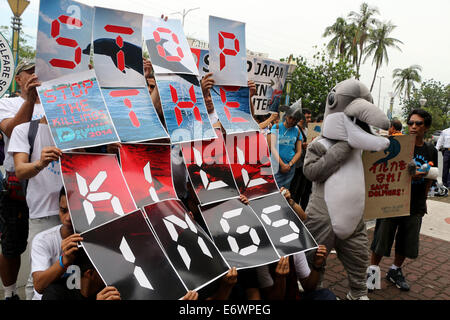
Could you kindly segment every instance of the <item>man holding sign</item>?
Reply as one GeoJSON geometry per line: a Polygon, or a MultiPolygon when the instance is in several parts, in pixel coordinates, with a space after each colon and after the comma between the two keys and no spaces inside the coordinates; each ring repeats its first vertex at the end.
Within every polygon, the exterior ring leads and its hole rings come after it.
{"type": "Polygon", "coordinates": [[[415,109],[409,114],[407,122],[410,134],[415,134],[414,161],[416,165],[416,169],[411,172],[412,176],[410,211],[410,216],[397,217],[382,219],[378,219],[376,224],[373,241],[371,247],[372,252],[371,261],[368,271],[378,269],[378,274],[374,273],[374,283],[379,283],[379,270],[378,266],[381,261],[383,256],[390,256],[391,248],[395,237],[395,256],[393,264],[387,273],[386,278],[397,286],[401,291],[409,291],[410,287],[406,281],[401,268],[405,258],[415,259],[418,255],[419,245],[419,237],[422,220],[423,215],[427,213],[426,201],[428,192],[433,181],[437,178],[436,171],[429,166],[438,167],[437,151],[433,145],[424,141],[424,135],[431,126],[432,118],[430,114],[422,109],[415,109]]]}
{"type": "Polygon", "coordinates": [[[19,182],[15,174],[14,164],[12,155],[7,153],[9,146],[9,140],[14,128],[20,124],[28,122],[33,119],[39,119],[44,115],[44,111],[40,102],[36,89],[40,84],[35,73],[35,65],[34,61],[22,60],[17,67],[16,72],[15,79],[21,90],[20,96],[13,98],[5,98],[0,100],[0,129],[5,140],[5,154],[4,167],[6,171],[6,177],[5,181],[6,189],[6,193],[1,200],[1,206],[0,217],[4,228],[1,239],[2,245],[2,254],[0,254],[0,274],[5,290],[5,298],[19,298],[16,294],[16,283],[18,274],[20,267],[20,255],[26,250],[28,231],[28,208],[19,182]]]}

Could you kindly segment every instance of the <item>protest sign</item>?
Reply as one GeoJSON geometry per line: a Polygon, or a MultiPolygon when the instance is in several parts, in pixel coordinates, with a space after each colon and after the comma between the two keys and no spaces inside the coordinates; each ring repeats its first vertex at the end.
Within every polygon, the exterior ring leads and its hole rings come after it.
{"type": "Polygon", "coordinates": [[[95,7],[93,34],[93,45],[94,53],[93,57],[96,74],[101,87],[145,87],[145,80],[143,76],[142,46],[142,23],[143,15],[139,14],[99,7],[95,7]]]}
{"type": "Polygon", "coordinates": [[[265,136],[259,132],[244,133],[226,136],[226,144],[227,152],[234,177],[241,194],[245,195],[249,199],[253,199],[277,192],[279,191],[274,178],[271,165],[268,147],[265,136]]]}
{"type": "Polygon", "coordinates": [[[255,267],[278,261],[280,257],[274,248],[261,222],[250,207],[244,204],[238,199],[232,199],[221,203],[204,206],[199,207],[201,213],[214,242],[230,266],[240,269],[255,267]]]}
{"type": "Polygon", "coordinates": [[[227,134],[233,134],[254,131],[259,131],[259,126],[252,117],[250,109],[249,88],[247,87],[223,86],[213,86],[210,90],[211,97],[214,105],[215,110],[221,123],[227,134]]]}
{"type": "Polygon", "coordinates": [[[198,75],[198,69],[193,58],[180,21],[173,19],[164,20],[160,18],[145,16],[143,24],[143,32],[145,41],[155,74],[166,74],[170,73],[198,75]]]}
{"type": "Polygon", "coordinates": [[[47,81],[67,75],[79,72],[87,71],[89,68],[89,59],[92,31],[92,23],[94,8],[71,0],[49,0],[40,2],[38,26],[38,32],[36,42],[36,74],[41,82],[47,81]]]}
{"type": "Polygon", "coordinates": [[[8,42],[4,36],[0,32],[0,98],[5,94],[12,82],[14,78],[15,72],[15,68],[14,57],[11,49],[8,42]]]}
{"type": "Polygon", "coordinates": [[[70,153],[64,153],[61,159],[61,170],[63,177],[63,181],[66,191],[68,205],[72,222],[75,232],[80,233],[137,209],[136,205],[131,195],[119,166],[116,156],[112,154],[70,153]]]}
{"type": "Polygon", "coordinates": [[[147,217],[161,244],[187,288],[190,290],[197,290],[210,283],[228,272],[229,266],[223,258],[215,245],[202,228],[193,220],[189,216],[188,211],[180,200],[165,200],[149,205],[144,208],[147,217]]]}
{"type": "Polygon", "coordinates": [[[289,64],[266,58],[254,57],[253,73],[249,76],[249,80],[254,80],[256,87],[256,95],[252,97],[255,115],[261,115],[269,113],[278,113],[278,109],[280,104],[282,94],[288,71],[289,64]]]}
{"type": "Polygon", "coordinates": [[[212,16],[209,16],[209,44],[210,48],[209,67],[209,71],[213,73],[213,77],[216,85],[247,86],[248,79],[247,70],[247,63],[245,33],[245,23],[230,20],[212,16]]]}
{"type": "MultiPolygon", "coordinates": [[[[209,71],[209,50],[207,49],[203,49],[192,47],[191,46],[191,51],[192,53],[198,69],[199,69],[199,76],[200,78],[207,74],[209,71]]],[[[248,80],[252,80],[253,69],[254,61],[253,62],[254,58],[255,57],[247,55],[247,66],[248,80]]]]}
{"type": "Polygon", "coordinates": [[[166,199],[176,199],[177,197],[173,185],[171,163],[171,152],[169,144],[122,144],[120,151],[120,162],[125,179],[136,202],[138,207],[142,208],[146,205],[166,199]]]}
{"type": "Polygon", "coordinates": [[[317,137],[321,134],[322,127],[322,123],[315,122],[313,123],[308,123],[307,140],[306,142],[309,143],[311,142],[317,137]]]}
{"type": "Polygon", "coordinates": [[[191,50],[194,60],[199,71],[199,78],[203,77],[205,75],[209,72],[209,50],[205,49],[193,48],[191,48],[191,50]]]}
{"type": "Polygon", "coordinates": [[[407,164],[413,159],[414,147],[414,136],[405,135],[401,136],[389,136],[390,143],[389,147],[383,151],[375,152],[363,151],[363,158],[365,186],[365,200],[364,219],[369,220],[377,218],[383,218],[410,215],[411,177],[407,170],[407,164]]]}
{"type": "Polygon", "coordinates": [[[146,221],[142,212],[139,210],[118,218],[81,234],[83,239],[82,245],[91,261],[106,285],[116,287],[120,294],[122,300],[156,300],[169,299],[174,300],[179,299],[186,294],[187,290],[159,244],[155,236],[146,221]]]}
{"type": "Polygon", "coordinates": [[[116,142],[120,141],[119,140],[108,110],[106,107],[93,69],[88,71],[70,74],[64,76],[50,81],[44,82],[37,89],[56,146],[62,150],[68,150],[78,148],[89,147],[116,142]]]}
{"type": "Polygon", "coordinates": [[[182,151],[184,160],[192,185],[194,191],[201,205],[202,204],[207,204],[238,197],[240,195],[233,177],[226,151],[222,134],[220,129],[216,129],[217,139],[182,144],[182,151]]]}
{"type": "Polygon", "coordinates": [[[139,142],[169,137],[167,133],[163,127],[155,110],[147,89],[143,72],[142,49],[142,21],[143,15],[110,9],[95,7],[93,40],[95,70],[107,106],[109,110],[121,142],[139,142]]]}
{"type": "Polygon", "coordinates": [[[212,139],[216,137],[214,130],[210,122],[206,108],[201,88],[197,77],[192,75],[156,75],[156,80],[167,129],[169,133],[172,143],[178,143],[212,139]]]}
{"type": "Polygon", "coordinates": [[[278,192],[259,199],[251,200],[249,205],[254,211],[258,217],[263,223],[268,235],[278,252],[279,256],[285,256],[301,252],[310,250],[317,247],[317,243],[297,215],[290,206],[283,195],[278,192]]]}

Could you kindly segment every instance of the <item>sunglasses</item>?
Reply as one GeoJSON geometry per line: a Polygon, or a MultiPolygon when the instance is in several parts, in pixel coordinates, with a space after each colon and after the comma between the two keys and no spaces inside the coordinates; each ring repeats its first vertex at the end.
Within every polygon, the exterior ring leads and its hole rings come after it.
{"type": "Polygon", "coordinates": [[[421,126],[425,123],[422,121],[413,121],[411,120],[407,122],[408,126],[412,126],[412,125],[416,124],[416,126],[421,126]]]}

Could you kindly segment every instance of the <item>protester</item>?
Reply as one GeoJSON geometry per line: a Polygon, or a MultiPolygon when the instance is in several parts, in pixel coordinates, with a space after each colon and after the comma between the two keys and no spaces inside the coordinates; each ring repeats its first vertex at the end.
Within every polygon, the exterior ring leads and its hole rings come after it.
{"type": "Polygon", "coordinates": [[[445,187],[450,188],[450,176],[449,172],[450,168],[450,128],[444,129],[441,133],[436,145],[436,149],[441,152],[442,150],[443,160],[442,182],[445,187]]]}
{"type": "Polygon", "coordinates": [[[110,286],[106,287],[101,278],[84,251],[85,250],[79,250],[76,255],[73,265],[79,267],[81,278],[79,282],[80,283],[80,287],[73,286],[73,288],[69,288],[67,284],[67,279],[61,279],[48,285],[43,291],[42,300],[121,300],[119,291],[114,287],[110,286]]]}
{"type": "Polygon", "coordinates": [[[269,114],[261,115],[255,115],[254,118],[257,123],[258,123],[260,130],[260,132],[266,136],[269,134],[272,127],[274,123],[276,123],[279,117],[279,113],[267,113],[269,114]]]}
{"type": "Polygon", "coordinates": [[[40,300],[42,292],[52,283],[64,276],[68,266],[72,264],[76,256],[76,252],[78,251],[77,242],[84,240],[79,234],[74,234],[73,228],[70,215],[68,208],[66,195],[64,187],[62,187],[59,196],[59,217],[61,224],[37,234],[32,242],[31,253],[31,272],[33,279],[33,283],[35,292],[32,300],[40,300]]]}
{"type": "Polygon", "coordinates": [[[295,163],[300,159],[302,151],[302,139],[300,131],[296,125],[301,118],[301,106],[298,102],[289,107],[285,114],[284,119],[272,127],[271,131],[267,138],[273,161],[272,165],[275,171],[275,178],[279,188],[284,187],[288,189],[295,172],[295,163]]]}
{"type": "Polygon", "coordinates": [[[402,135],[402,126],[403,128],[401,121],[397,119],[393,119],[391,122],[391,125],[389,129],[388,130],[388,134],[391,136],[395,136],[402,135]]]}
{"type": "Polygon", "coordinates": [[[293,257],[295,266],[295,270],[297,277],[300,282],[303,289],[303,293],[301,299],[306,300],[336,300],[335,294],[327,288],[318,288],[318,286],[325,262],[328,254],[327,249],[324,245],[319,245],[315,253],[311,267],[312,269],[309,268],[305,253],[304,252],[296,254],[293,257]]]}
{"type": "Polygon", "coordinates": [[[6,176],[3,185],[5,185],[5,195],[2,191],[2,200],[0,217],[3,230],[1,238],[2,248],[2,252],[0,255],[0,275],[5,291],[5,299],[19,299],[16,289],[16,283],[21,264],[21,254],[26,251],[28,232],[28,220],[29,212],[23,191],[20,183],[15,174],[14,162],[11,154],[7,152],[9,147],[9,140],[15,127],[23,123],[28,122],[33,119],[39,119],[44,116],[44,111],[39,99],[36,89],[40,84],[34,72],[35,62],[23,58],[19,63],[16,69],[15,80],[17,84],[21,89],[21,94],[17,97],[0,99],[0,129],[2,132],[5,145],[4,148],[5,153],[4,168],[6,172],[6,176]]]}
{"type": "Polygon", "coordinates": [[[420,172],[420,167],[424,164],[432,162],[432,166],[437,167],[438,163],[437,151],[433,145],[424,141],[425,134],[431,126],[432,120],[432,116],[426,111],[422,109],[415,109],[409,114],[407,122],[410,134],[415,134],[414,160],[417,167],[413,175],[411,187],[410,215],[406,216],[381,219],[377,219],[373,240],[371,246],[372,254],[370,268],[375,269],[380,263],[383,256],[390,256],[391,248],[395,238],[395,256],[393,265],[391,266],[386,275],[387,280],[393,283],[402,291],[409,291],[410,287],[404,276],[401,268],[406,258],[415,259],[418,257],[419,249],[419,238],[423,215],[427,213],[426,201],[428,192],[433,181],[426,178],[427,172],[420,172]]]}
{"type": "Polygon", "coordinates": [[[294,177],[291,183],[290,190],[292,195],[295,202],[299,203],[303,210],[306,210],[307,204],[308,204],[312,186],[312,182],[306,178],[303,172],[303,165],[307,147],[308,146],[307,139],[308,129],[308,125],[311,121],[311,111],[307,108],[302,109],[303,116],[301,120],[297,123],[298,128],[299,128],[302,135],[302,154],[298,162],[297,161],[294,177]]]}
{"type": "MultiPolygon", "coordinates": [[[[53,227],[59,224],[59,193],[62,186],[62,181],[60,172],[59,159],[62,155],[62,151],[55,146],[45,117],[39,121],[36,136],[32,147],[28,138],[29,129],[31,128],[31,122],[21,124],[14,129],[9,146],[8,153],[14,155],[14,161],[17,178],[21,180],[29,179],[26,194],[26,199],[29,210],[29,228],[28,243],[31,244],[36,234],[53,227]]],[[[32,279],[31,273],[27,285],[26,292],[28,300],[32,299],[34,293],[32,287],[32,279]]],[[[30,259],[30,247],[27,250],[27,259],[30,259]]]]}

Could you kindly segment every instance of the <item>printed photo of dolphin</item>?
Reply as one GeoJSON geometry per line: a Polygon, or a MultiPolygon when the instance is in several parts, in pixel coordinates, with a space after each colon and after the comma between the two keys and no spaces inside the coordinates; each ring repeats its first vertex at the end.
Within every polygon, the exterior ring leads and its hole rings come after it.
{"type": "MultiPolygon", "coordinates": [[[[117,68],[117,59],[116,57],[119,50],[123,50],[125,57],[125,68],[132,69],[139,73],[143,75],[143,68],[142,51],[141,47],[140,47],[128,42],[123,41],[123,47],[121,48],[116,44],[115,39],[103,38],[94,40],[94,53],[109,56],[117,68]]],[[[89,44],[82,52],[87,55],[89,55],[91,50],[91,44],[89,44]]],[[[125,69],[121,72],[126,73],[125,69]]]]}
{"type": "MultiPolygon", "coordinates": [[[[169,61],[159,55],[157,48],[157,45],[161,45],[164,48],[164,44],[169,40],[163,39],[158,43],[153,39],[146,41],[147,48],[149,52],[151,62],[153,66],[158,67],[164,68],[176,73],[195,74],[189,69],[180,62],[173,61],[169,61]]],[[[166,56],[170,56],[173,54],[164,49],[166,55],[166,56]]],[[[190,52],[187,54],[191,54],[190,52]]]]}

